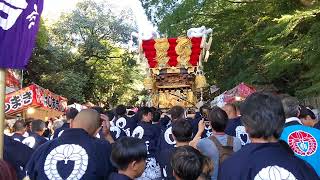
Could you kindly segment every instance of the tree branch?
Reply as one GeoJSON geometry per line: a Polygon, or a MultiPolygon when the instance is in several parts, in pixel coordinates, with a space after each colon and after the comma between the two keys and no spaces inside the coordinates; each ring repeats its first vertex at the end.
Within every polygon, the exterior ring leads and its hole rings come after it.
{"type": "Polygon", "coordinates": [[[100,60],[105,59],[116,59],[121,57],[119,56],[120,57],[114,56],[100,56],[96,54],[94,55],[94,54],[90,56],[93,57],[97,58],[94,63],[93,63],[89,66],[92,67],[96,65],[100,60]]]}

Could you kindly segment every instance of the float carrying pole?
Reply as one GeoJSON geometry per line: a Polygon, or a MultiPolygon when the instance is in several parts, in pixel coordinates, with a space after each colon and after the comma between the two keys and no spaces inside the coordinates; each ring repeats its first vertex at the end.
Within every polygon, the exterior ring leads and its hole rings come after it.
{"type": "Polygon", "coordinates": [[[4,145],[4,131],[5,113],[5,98],[6,92],[5,94],[6,88],[6,81],[5,83],[6,75],[6,70],[2,68],[0,68],[0,159],[3,159],[4,145]]]}

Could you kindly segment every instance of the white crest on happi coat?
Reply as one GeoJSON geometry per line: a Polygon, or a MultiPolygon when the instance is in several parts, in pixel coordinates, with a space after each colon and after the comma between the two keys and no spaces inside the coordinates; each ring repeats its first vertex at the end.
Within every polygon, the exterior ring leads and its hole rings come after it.
{"type": "Polygon", "coordinates": [[[132,137],[136,137],[137,138],[142,139],[142,138],[144,135],[144,130],[141,126],[137,126],[133,131],[132,133],[132,137]]]}
{"type": "Polygon", "coordinates": [[[32,136],[30,136],[26,138],[21,142],[31,148],[35,148],[34,147],[36,143],[36,139],[32,136]]]}
{"type": "Polygon", "coordinates": [[[118,139],[120,137],[121,133],[121,129],[116,126],[111,126],[110,129],[111,132],[115,132],[116,134],[115,133],[115,138],[118,139]]]}
{"type": "Polygon", "coordinates": [[[60,175],[58,170],[57,165],[59,161],[64,161],[66,165],[69,161],[74,161],[74,166],[72,171],[69,176],[66,180],[80,180],[83,176],[87,170],[88,164],[89,159],[86,150],[79,145],[73,144],[65,144],[57,147],[52,150],[47,156],[45,160],[44,169],[44,171],[48,179],[63,180],[63,179],[60,175]]]}
{"type": "Polygon", "coordinates": [[[65,130],[61,130],[58,134],[57,137],[60,137],[64,131],[65,130]]]}
{"type": "Polygon", "coordinates": [[[255,176],[254,180],[297,180],[297,179],[292,173],[285,169],[281,167],[277,166],[269,166],[265,168],[264,168],[255,176]]]}
{"type": "Polygon", "coordinates": [[[164,136],[165,140],[167,144],[171,145],[175,145],[176,143],[176,141],[171,139],[170,136],[171,135],[172,137],[172,127],[170,127],[165,131],[164,136]]]}
{"type": "Polygon", "coordinates": [[[236,132],[236,137],[240,140],[242,145],[246,145],[246,144],[250,143],[249,135],[247,133],[244,126],[237,126],[235,130],[236,132]],[[244,139],[242,139],[242,137],[246,137],[246,141],[245,143],[244,139]]]}

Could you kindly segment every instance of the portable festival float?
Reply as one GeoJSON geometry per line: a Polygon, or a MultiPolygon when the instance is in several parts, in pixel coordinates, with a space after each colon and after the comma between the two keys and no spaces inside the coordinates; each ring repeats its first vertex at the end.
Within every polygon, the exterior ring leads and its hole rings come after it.
{"type": "Polygon", "coordinates": [[[212,29],[207,29],[204,27],[190,29],[187,33],[187,37],[169,38],[145,38],[140,41],[140,57],[144,59],[148,62],[148,72],[144,82],[145,89],[150,93],[150,105],[163,109],[167,109],[173,106],[178,105],[191,109],[196,108],[198,104],[202,102],[203,98],[203,89],[207,86],[206,79],[203,72],[203,61],[207,61],[209,57],[212,40],[212,29]]]}

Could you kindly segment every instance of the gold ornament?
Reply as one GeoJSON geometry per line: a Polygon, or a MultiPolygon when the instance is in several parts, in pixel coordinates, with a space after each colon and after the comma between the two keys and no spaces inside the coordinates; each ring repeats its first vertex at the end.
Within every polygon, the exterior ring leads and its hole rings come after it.
{"type": "Polygon", "coordinates": [[[191,90],[190,88],[187,93],[187,100],[189,105],[192,106],[193,106],[193,105],[195,102],[195,98],[194,94],[191,90]]]}
{"type": "Polygon", "coordinates": [[[154,89],[155,84],[153,79],[150,77],[148,77],[144,79],[144,86],[146,90],[150,90],[154,89]]]}
{"type": "Polygon", "coordinates": [[[177,39],[177,44],[175,48],[176,53],[178,56],[177,60],[180,67],[186,67],[190,65],[189,60],[190,62],[190,56],[192,53],[192,42],[189,38],[183,37],[181,37],[177,39]]]}
{"type": "Polygon", "coordinates": [[[176,105],[177,105],[178,98],[176,97],[178,96],[172,95],[176,93],[175,92],[174,90],[171,90],[170,94],[168,91],[169,96],[168,100],[169,98],[169,105],[168,103],[170,109],[172,107],[176,105]]]}
{"type": "Polygon", "coordinates": [[[179,89],[177,90],[176,90],[174,94],[175,94],[175,100],[176,100],[174,104],[174,105],[183,106],[184,104],[182,103],[184,103],[182,99],[180,98],[183,98],[183,95],[179,89]]]}
{"type": "Polygon", "coordinates": [[[207,85],[206,79],[202,71],[198,72],[197,73],[195,79],[195,83],[196,89],[198,89],[205,88],[207,85]]]}
{"type": "Polygon", "coordinates": [[[159,107],[162,108],[166,108],[167,106],[166,107],[167,103],[167,98],[165,93],[161,91],[160,93],[159,91],[159,107]]]}
{"type": "Polygon", "coordinates": [[[153,95],[152,95],[151,99],[152,97],[151,101],[152,99],[152,106],[157,107],[159,104],[159,96],[156,94],[155,94],[153,95]]]}
{"type": "Polygon", "coordinates": [[[167,54],[169,52],[167,52],[170,46],[169,42],[167,38],[161,38],[159,39],[155,39],[155,43],[154,47],[156,50],[156,60],[158,63],[158,67],[162,68],[167,67],[167,63],[169,60],[169,58],[167,54]]]}

